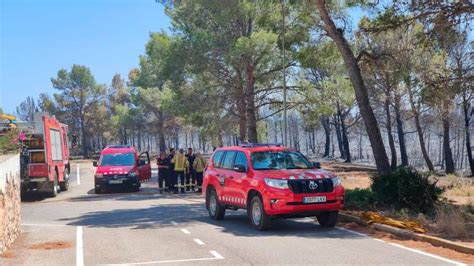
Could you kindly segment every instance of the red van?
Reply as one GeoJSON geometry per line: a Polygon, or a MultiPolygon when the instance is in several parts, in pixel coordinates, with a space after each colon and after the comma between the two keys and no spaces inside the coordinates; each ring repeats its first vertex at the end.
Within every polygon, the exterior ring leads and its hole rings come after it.
{"type": "Polygon", "coordinates": [[[144,152],[140,154],[131,146],[125,145],[111,145],[102,150],[102,151],[98,162],[94,160],[93,165],[97,167],[94,178],[95,182],[95,193],[100,194],[105,188],[112,187],[120,187],[134,191],[139,191],[141,182],[147,181],[151,179],[151,169],[150,158],[148,152],[144,152]]]}
{"type": "Polygon", "coordinates": [[[268,229],[273,218],[286,218],[315,216],[322,227],[333,227],[337,224],[338,212],[344,205],[344,189],[339,178],[332,173],[319,169],[319,163],[311,163],[300,152],[274,144],[244,144],[239,146],[219,148],[213,154],[204,175],[203,188],[207,209],[211,218],[218,220],[224,219],[226,209],[246,209],[252,225],[259,230],[268,229]]]}

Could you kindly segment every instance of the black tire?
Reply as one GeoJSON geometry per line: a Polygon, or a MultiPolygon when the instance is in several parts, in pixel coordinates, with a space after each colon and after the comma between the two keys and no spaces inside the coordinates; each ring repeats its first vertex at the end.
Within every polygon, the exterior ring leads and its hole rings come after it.
{"type": "Polygon", "coordinates": [[[69,181],[67,178],[66,180],[60,183],[60,187],[61,191],[68,191],[69,189],[69,181]]]}
{"type": "Polygon", "coordinates": [[[139,192],[140,191],[140,187],[137,183],[137,186],[132,186],[131,189],[132,192],[139,192]]]}
{"type": "Polygon", "coordinates": [[[271,217],[266,214],[262,200],[260,196],[256,194],[251,200],[249,207],[247,211],[252,225],[258,230],[261,231],[269,229],[271,225],[271,217]]]}
{"type": "Polygon", "coordinates": [[[59,192],[58,185],[58,174],[59,173],[55,172],[54,179],[54,181],[50,182],[50,188],[49,193],[48,193],[50,197],[55,197],[57,196],[59,192]]]}
{"type": "Polygon", "coordinates": [[[219,203],[218,197],[216,191],[213,189],[209,189],[207,194],[206,192],[206,206],[210,217],[215,220],[221,220],[224,218],[225,214],[226,208],[219,203]]]}
{"type": "Polygon", "coordinates": [[[102,191],[101,188],[96,188],[94,189],[95,193],[96,194],[101,194],[102,191]]]}
{"type": "Polygon", "coordinates": [[[69,169],[65,168],[65,171],[63,173],[64,177],[63,180],[65,181],[59,182],[60,187],[60,191],[68,191],[69,189],[69,174],[67,170],[69,169]]]}
{"type": "Polygon", "coordinates": [[[318,215],[317,214],[317,219],[321,227],[328,228],[332,228],[336,226],[338,219],[338,212],[336,211],[333,211],[329,212],[324,212],[318,215]]]}

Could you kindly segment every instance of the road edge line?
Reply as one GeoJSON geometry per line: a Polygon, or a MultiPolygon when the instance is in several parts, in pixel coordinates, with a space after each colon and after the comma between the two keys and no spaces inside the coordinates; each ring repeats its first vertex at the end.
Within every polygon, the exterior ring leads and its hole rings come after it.
{"type": "Polygon", "coordinates": [[[76,266],[84,266],[83,244],[83,230],[82,226],[78,226],[76,230],[76,266]]]}
{"type": "Polygon", "coordinates": [[[461,266],[466,266],[466,264],[456,261],[449,259],[433,254],[422,251],[417,249],[406,247],[402,245],[396,243],[392,243],[388,242],[388,244],[404,249],[417,253],[430,257],[446,262],[456,265],[461,266]]]}

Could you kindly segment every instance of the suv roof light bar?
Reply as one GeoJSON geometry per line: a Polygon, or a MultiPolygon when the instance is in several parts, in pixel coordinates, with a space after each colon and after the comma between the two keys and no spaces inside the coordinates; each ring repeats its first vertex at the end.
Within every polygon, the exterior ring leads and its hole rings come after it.
{"type": "Polygon", "coordinates": [[[107,148],[113,148],[111,149],[116,148],[116,149],[123,148],[129,148],[132,146],[128,145],[108,145],[107,148]]]}
{"type": "Polygon", "coordinates": [[[280,143],[251,143],[245,142],[238,145],[241,147],[249,147],[247,148],[256,147],[269,147],[273,146],[277,147],[281,147],[284,146],[280,143]]]}

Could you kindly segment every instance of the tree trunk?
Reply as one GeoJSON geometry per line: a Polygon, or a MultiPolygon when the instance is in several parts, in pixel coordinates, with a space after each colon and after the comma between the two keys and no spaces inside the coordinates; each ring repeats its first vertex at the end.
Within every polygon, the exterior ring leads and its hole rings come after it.
{"type": "Polygon", "coordinates": [[[386,172],[390,171],[390,166],[378,124],[370,104],[367,89],[364,83],[359,66],[349,44],[343,35],[343,33],[338,30],[332,19],[329,15],[324,0],[316,0],[316,5],[328,35],[334,41],[340,52],[344,60],[348,73],[349,77],[354,88],[356,98],[360,112],[365,124],[370,143],[371,143],[376,165],[379,172],[386,172]]]}
{"type": "Polygon", "coordinates": [[[391,169],[393,170],[396,168],[397,164],[397,157],[394,139],[392,133],[391,115],[390,110],[390,102],[389,93],[386,89],[385,94],[384,108],[386,116],[386,128],[391,154],[391,169]]]}
{"type": "Polygon", "coordinates": [[[340,117],[341,121],[341,125],[342,137],[343,144],[345,155],[345,162],[350,163],[351,161],[350,145],[349,144],[348,137],[347,128],[345,124],[344,119],[341,115],[340,117]]]}
{"type": "Polygon", "coordinates": [[[253,70],[254,72],[253,66],[249,63],[247,67],[247,93],[246,97],[247,101],[246,100],[247,108],[247,114],[248,138],[249,142],[254,143],[258,143],[257,123],[256,114],[256,110],[254,97],[255,85],[254,75],[253,70]]]}
{"type": "Polygon", "coordinates": [[[445,162],[445,170],[447,174],[451,174],[455,172],[454,162],[453,160],[452,151],[450,147],[450,123],[449,118],[447,115],[443,117],[443,147],[445,162]]]}
{"type": "Polygon", "coordinates": [[[471,143],[470,136],[470,116],[469,112],[470,104],[469,102],[463,94],[463,108],[464,114],[465,138],[466,150],[471,173],[471,177],[472,176],[474,175],[474,163],[472,153],[471,143]]]}
{"type": "Polygon", "coordinates": [[[81,136],[82,148],[82,152],[84,157],[88,157],[88,148],[86,132],[84,122],[84,118],[81,118],[80,125],[81,136]]]}
{"type": "Polygon", "coordinates": [[[330,127],[329,118],[325,116],[324,116],[320,118],[322,119],[321,120],[325,134],[325,149],[323,157],[329,157],[330,153],[330,144],[331,140],[330,138],[331,134],[330,127]]]}
{"type": "Polygon", "coordinates": [[[408,166],[408,157],[406,147],[405,135],[403,127],[403,122],[401,117],[400,106],[400,102],[401,100],[399,95],[395,93],[395,103],[394,107],[397,126],[397,132],[399,143],[400,152],[401,158],[401,165],[404,166],[408,166]]]}
{"type": "Polygon", "coordinates": [[[430,171],[434,171],[434,167],[426,149],[423,133],[421,125],[420,120],[418,109],[414,101],[413,92],[410,86],[411,86],[410,82],[407,82],[407,86],[409,98],[409,100],[412,110],[414,117],[416,129],[419,140],[421,152],[429,170],[430,171]]]}
{"type": "Polygon", "coordinates": [[[157,129],[158,127],[158,139],[159,151],[162,152],[166,152],[166,147],[164,131],[164,123],[163,125],[164,116],[162,111],[159,111],[158,114],[157,129]]]}
{"type": "Polygon", "coordinates": [[[336,134],[338,145],[338,146],[340,153],[340,158],[345,158],[345,153],[342,138],[342,136],[340,124],[338,120],[337,116],[336,114],[333,118],[336,134]]]}

